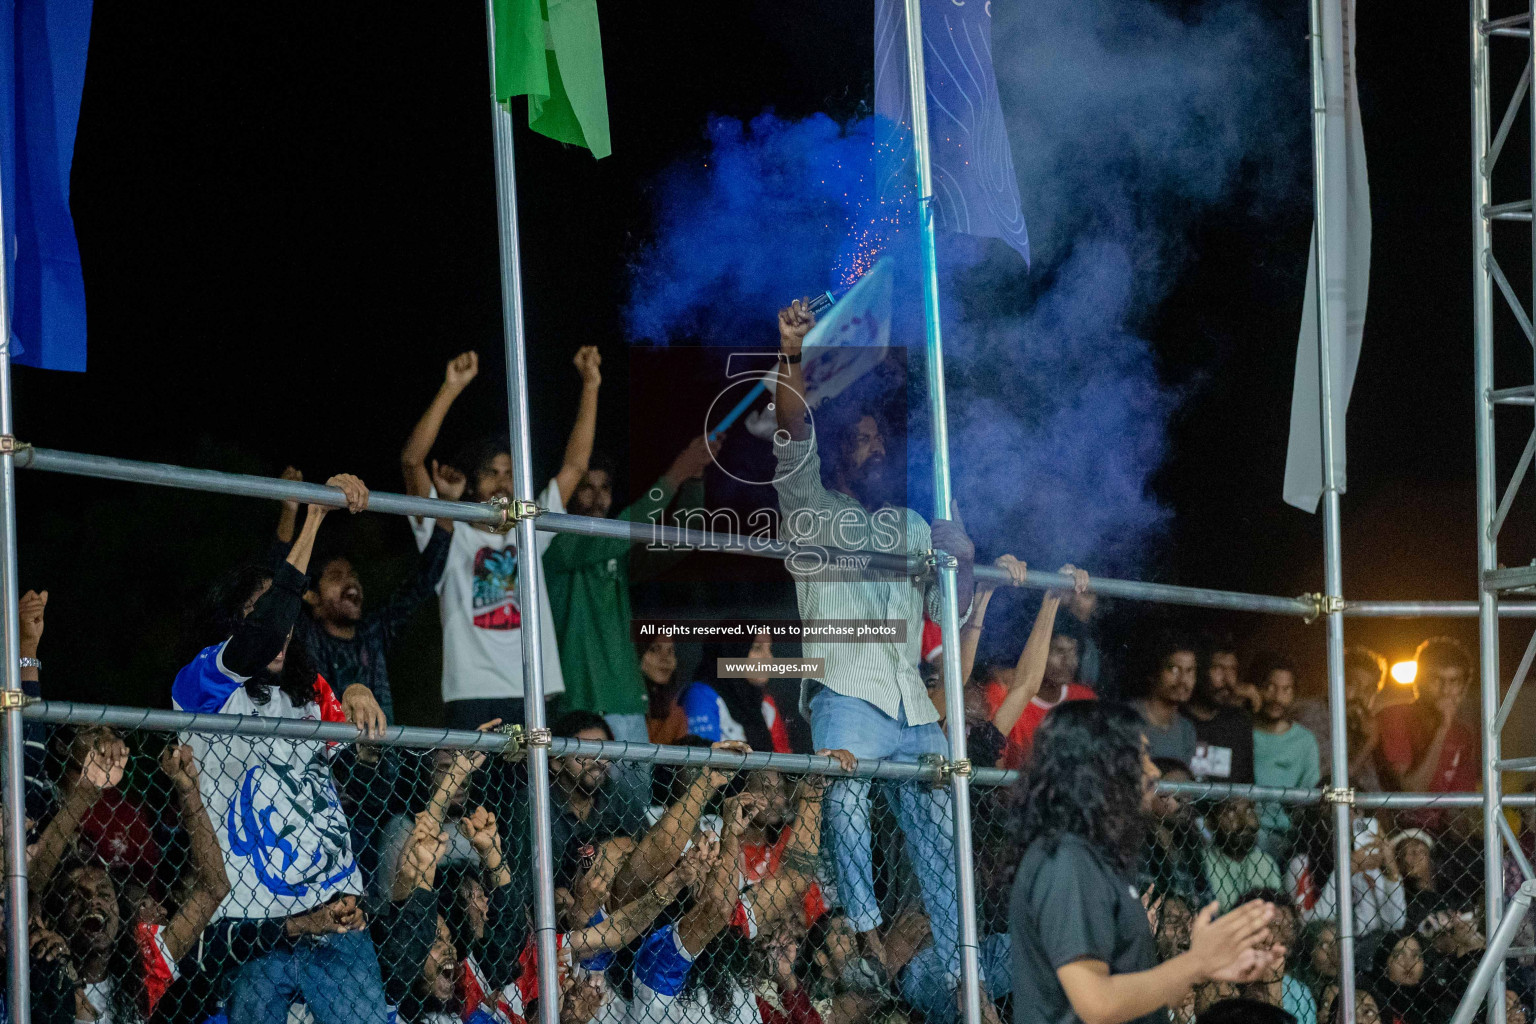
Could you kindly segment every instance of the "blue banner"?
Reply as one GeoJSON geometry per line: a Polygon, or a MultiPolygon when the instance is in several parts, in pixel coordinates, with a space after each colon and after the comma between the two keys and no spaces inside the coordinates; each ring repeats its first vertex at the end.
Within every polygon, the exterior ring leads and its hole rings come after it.
{"type": "MultiPolygon", "coordinates": [[[[921,0],[930,146],[936,208],[936,227],[941,230],[1002,239],[1029,261],[1028,238],[994,71],[991,46],[991,0],[921,0]]],[[[875,14],[875,111],[878,121],[879,198],[887,204],[905,204],[915,190],[904,0],[877,0],[875,14]]]]}
{"type": "Polygon", "coordinates": [[[93,0],[0,0],[0,70],[4,76],[0,94],[0,188],[4,201],[4,256],[11,315],[12,357],[17,363],[50,369],[80,371],[86,370],[86,311],[81,263],[69,203],[71,171],[90,36],[93,0]]]}

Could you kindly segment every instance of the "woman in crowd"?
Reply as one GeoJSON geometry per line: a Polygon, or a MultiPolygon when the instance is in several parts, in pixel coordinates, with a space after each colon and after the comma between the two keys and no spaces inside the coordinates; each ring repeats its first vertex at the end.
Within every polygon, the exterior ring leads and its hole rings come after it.
{"type": "Polygon", "coordinates": [[[1395,931],[1382,936],[1365,974],[1364,986],[1374,998],[1384,1024],[1424,1024],[1429,1018],[1421,986],[1425,978],[1426,966],[1423,944],[1411,931],[1395,931]]]}
{"type": "Polygon", "coordinates": [[[1331,1007],[1338,991],[1339,957],[1337,924],[1331,920],[1310,922],[1303,927],[1295,957],[1297,975],[1307,984],[1319,1007],[1331,1007]]]}
{"type": "Polygon", "coordinates": [[[765,672],[744,677],[722,677],[719,673],[720,661],[767,661],[773,658],[773,643],[767,631],[757,633],[751,641],[706,645],[699,678],[683,695],[682,702],[688,718],[688,732],[712,741],[744,740],[756,751],[791,753],[787,720],[774,697],[767,689],[771,676],[765,672]]]}
{"type": "Polygon", "coordinates": [[[1393,836],[1391,844],[1400,872],[1406,897],[1406,927],[1416,929],[1425,918],[1445,908],[1445,898],[1439,893],[1436,877],[1436,842],[1427,831],[1416,828],[1407,828],[1393,836]]]}
{"type": "Polygon", "coordinates": [[[677,661],[674,642],[668,638],[637,642],[641,673],[647,695],[647,719],[648,737],[651,743],[665,745],[675,744],[689,733],[688,715],[681,705],[677,673],[677,661]]]}
{"type": "MultiPolygon", "coordinates": [[[[1405,928],[1407,921],[1407,896],[1391,843],[1385,841],[1376,818],[1357,811],[1353,819],[1354,840],[1351,861],[1352,902],[1357,939],[1375,940],[1380,934],[1405,928]]],[[[1287,889],[1306,923],[1336,918],[1337,889],[1334,877],[1335,850],[1332,808],[1317,808],[1308,817],[1308,825],[1301,830],[1303,839],[1286,867],[1287,889]]]]}
{"type": "MultiPolygon", "coordinates": [[[[189,736],[208,817],[216,821],[231,890],[221,909],[225,919],[269,923],[300,918],[335,899],[361,896],[361,877],[332,770],[340,745],[279,737],[219,736],[193,732],[189,736]]],[[[313,504],[286,560],[274,571],[258,566],[235,571],[213,588],[189,646],[195,650],[170,687],[174,710],[354,724],[366,739],[385,728],[385,716],[367,686],[355,682],[338,696],[317,672],[302,643],[289,643],[307,584],[306,570],[326,507],[313,504]]],[[[319,1024],[348,1021],[347,1008],[336,1003],[333,976],[349,977],[348,999],[382,1007],[385,997],[374,947],[366,934],[353,930],[315,938],[300,957],[290,948],[273,949],[238,966],[229,996],[230,1018],[255,1024],[281,1024],[290,1005],[302,996],[319,1024]]],[[[353,514],[367,508],[368,489],[353,476],[330,478],[353,514]]]]}
{"type": "Polygon", "coordinates": [[[1266,975],[1284,951],[1269,944],[1268,931],[1275,912],[1271,905],[1255,901],[1215,919],[1216,906],[1206,906],[1193,923],[1189,951],[1159,965],[1150,922],[1134,886],[1158,771],[1147,756],[1143,724],[1134,710],[1094,702],[1074,702],[1055,708],[1038,731],[1027,776],[1021,840],[1027,844],[1015,882],[1010,915],[1015,1020],[1021,1024],[1160,1022],[1165,1007],[1181,1005],[1192,987],[1209,980],[1245,984],[1266,975]]]}

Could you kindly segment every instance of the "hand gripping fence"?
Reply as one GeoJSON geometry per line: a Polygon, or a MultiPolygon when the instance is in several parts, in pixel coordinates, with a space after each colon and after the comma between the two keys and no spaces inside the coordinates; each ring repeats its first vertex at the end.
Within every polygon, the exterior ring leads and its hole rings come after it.
{"type": "MultiPolygon", "coordinates": [[[[529,1021],[542,991],[534,966],[525,742],[517,730],[474,732],[394,727],[367,744],[346,724],[45,702],[27,706],[32,1019],[193,1020],[372,1019],[380,1006],[400,1021],[529,1021]]],[[[954,976],[958,889],[937,850],[948,816],[943,764],[861,763],[851,772],[829,757],[551,738],[548,744],[562,1020],[757,1024],[761,1021],[955,1021],[960,1006],[954,976]]],[[[1281,969],[1248,985],[1204,984],[1170,1015],[1184,1024],[1224,997],[1260,998],[1305,1019],[1330,1020],[1340,972],[1332,810],[1322,791],[1195,783],[1161,784],[1137,878],[1161,958],[1184,951],[1200,908],[1267,898],[1281,910],[1272,939],[1290,950],[1281,969]]],[[[1354,936],[1362,972],[1358,998],[1382,1009],[1432,1007],[1425,1020],[1448,1020],[1473,979],[1483,944],[1478,796],[1358,793],[1350,810],[1354,936]]],[[[1007,905],[1020,845],[1014,772],[978,768],[971,779],[979,985],[985,1018],[1005,1020],[1012,1014],[1007,905]]],[[[1510,916],[1494,941],[1513,948],[1509,1006],[1529,1015],[1536,940],[1510,916]]],[[[1536,834],[1521,819],[1514,849],[1531,850],[1536,834]]],[[[1528,863],[1505,865],[1518,898],[1528,863]]],[[[1509,798],[1532,817],[1536,797],[1509,798]]]]}

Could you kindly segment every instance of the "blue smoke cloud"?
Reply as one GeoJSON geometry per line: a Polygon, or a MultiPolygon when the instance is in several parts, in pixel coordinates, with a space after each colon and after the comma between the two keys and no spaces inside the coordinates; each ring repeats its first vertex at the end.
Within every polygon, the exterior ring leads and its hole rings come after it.
{"type": "MultiPolygon", "coordinates": [[[[1235,0],[1213,0],[1175,16],[1157,5],[1071,0],[994,1],[994,54],[1035,260],[1033,273],[1001,243],[955,236],[940,237],[951,440],[957,497],[981,553],[1012,552],[1043,568],[1069,560],[1102,574],[1143,569],[1171,514],[1150,489],[1166,454],[1166,425],[1183,395],[1161,377],[1153,346],[1138,333],[1177,276],[1191,225],[1214,207],[1232,207],[1239,177],[1248,206],[1284,201],[1297,189],[1294,151],[1304,153],[1306,89],[1297,72],[1303,44],[1283,48],[1275,25],[1235,0]],[[1291,49],[1298,62],[1275,61],[1291,49]]],[[[840,125],[823,115],[793,122],[768,113],[749,123],[717,118],[709,124],[706,155],[672,168],[657,182],[655,240],[634,258],[627,323],[632,339],[742,345],[772,339],[774,310],[793,296],[850,283],[877,252],[897,256],[900,272],[893,338],[913,346],[909,426],[910,504],[930,513],[929,425],[921,386],[922,317],[908,210],[881,206],[873,195],[874,132],[868,119],[840,125]]]]}
{"type": "Polygon", "coordinates": [[[625,315],[631,338],[664,341],[684,338],[708,344],[742,344],[744,339],[774,338],[774,312],[792,298],[822,290],[848,288],[873,262],[871,257],[901,228],[899,211],[886,212],[874,196],[874,134],[868,118],[843,126],[823,114],[792,122],[767,112],[747,124],[731,118],[713,118],[708,125],[706,154],[668,169],[657,183],[655,239],[631,264],[631,300],[625,315]]]}

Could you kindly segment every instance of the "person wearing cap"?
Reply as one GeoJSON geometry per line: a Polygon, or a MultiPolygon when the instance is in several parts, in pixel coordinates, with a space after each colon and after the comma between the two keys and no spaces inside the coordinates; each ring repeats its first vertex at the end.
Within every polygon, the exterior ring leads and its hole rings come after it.
{"type": "Polygon", "coordinates": [[[1430,833],[1421,828],[1411,827],[1400,830],[1389,839],[1397,861],[1407,897],[1407,927],[1416,929],[1426,916],[1443,908],[1443,898],[1437,893],[1434,872],[1434,852],[1436,844],[1430,833]]]}

